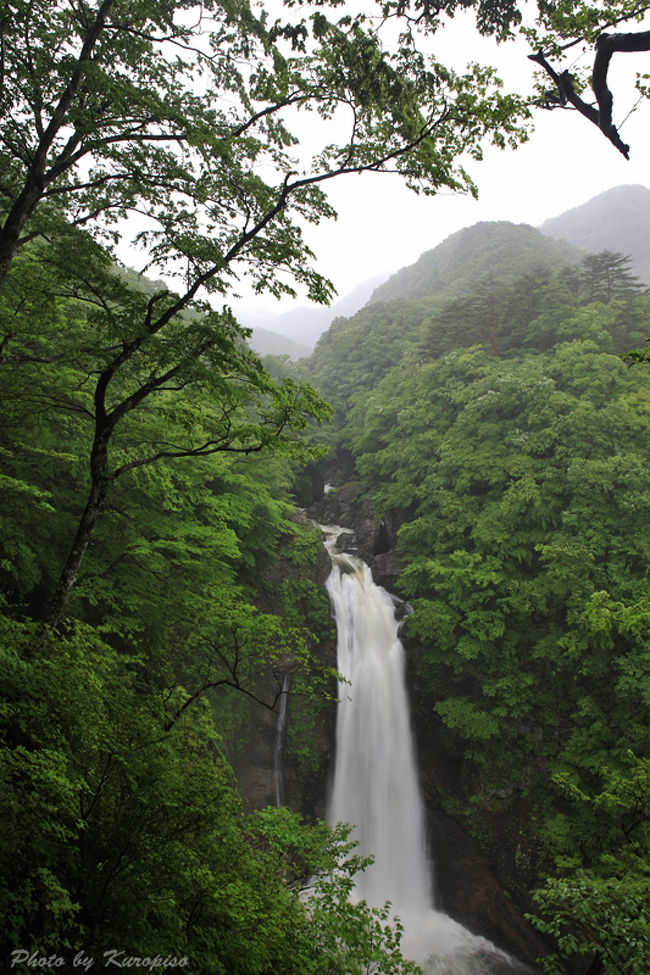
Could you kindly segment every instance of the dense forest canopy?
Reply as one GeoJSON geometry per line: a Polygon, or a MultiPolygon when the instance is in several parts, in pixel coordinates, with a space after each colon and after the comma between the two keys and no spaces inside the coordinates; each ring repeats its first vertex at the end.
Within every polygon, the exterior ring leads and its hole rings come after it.
{"type": "MultiPolygon", "coordinates": [[[[331,414],[327,402],[348,324],[336,324],[308,375],[262,366],[226,303],[241,278],[276,296],[302,289],[321,303],[333,292],[304,241],[300,226],[333,216],[324,190],[331,179],[354,173],[398,173],[414,191],[476,190],[466,162],[480,159],[486,140],[504,148],[522,141],[535,99],[503,92],[492,66],[475,65],[459,75],[423,52],[423,40],[460,9],[471,9],[480,31],[504,40],[521,22],[515,3],[451,0],[435,6],[390,0],[359,14],[329,3],[287,3],[273,16],[246,2],[175,0],[7,1],[0,12],[0,399],[2,632],[0,954],[122,950],[135,956],[187,956],[198,971],[230,975],[410,972],[387,911],[348,902],[358,862],[343,830],[306,825],[285,809],[244,815],[227,754],[243,731],[244,703],[271,688],[271,708],[287,672],[296,674],[306,710],[328,691],[330,675],[315,652],[328,624],[324,596],[308,580],[273,591],[268,577],[282,552],[297,567],[312,562],[319,540],[290,520],[299,469],[324,454],[313,428],[331,414]],[[135,215],[149,280],[120,266],[115,251],[135,215]],[[309,155],[300,139],[304,118],[318,121],[321,140],[309,155]]],[[[576,929],[575,876],[584,887],[592,928],[602,905],[624,927],[623,902],[634,904],[633,937],[643,940],[646,824],[636,814],[647,800],[645,606],[640,580],[645,558],[645,379],[623,366],[614,353],[646,339],[648,300],[618,255],[601,256],[569,272],[525,267],[526,280],[482,281],[483,291],[369,305],[358,371],[334,404],[370,494],[406,513],[400,543],[409,561],[401,583],[417,605],[410,631],[433,644],[422,655],[419,690],[456,739],[468,741],[469,777],[479,768],[485,793],[504,768],[520,789],[549,779],[579,807],[543,820],[539,876],[557,850],[571,883],[556,873],[539,895],[550,929],[566,914],[576,929]],[[552,735],[544,767],[528,768],[540,674],[554,674],[543,690],[552,707],[570,660],[580,669],[580,688],[539,731],[552,735]],[[592,683],[616,659],[610,702],[592,683]],[[553,556],[571,544],[573,555],[566,573],[553,556]],[[581,814],[592,838],[575,852],[581,814]],[[612,744],[627,726],[629,750],[612,744]],[[514,743],[509,758],[494,740],[514,743]]],[[[567,38],[592,38],[643,10],[628,0],[591,7],[539,4],[538,26],[546,53],[560,58],[567,38]]],[[[602,951],[578,939],[577,951],[602,951]]]]}
{"type": "Polygon", "coordinates": [[[522,227],[485,223],[453,237],[382,287],[402,290],[402,298],[373,302],[351,319],[338,321],[320,342],[309,364],[316,382],[337,407],[334,442],[342,471],[356,473],[381,516],[399,525],[398,548],[404,563],[397,587],[413,608],[406,625],[414,657],[413,687],[423,721],[435,724],[459,764],[463,802],[450,795],[447,808],[487,843],[499,815],[514,819],[524,887],[537,884],[538,926],[560,938],[562,957],[598,959],[604,971],[643,971],[650,946],[647,909],[649,847],[647,781],[650,724],[648,567],[650,388],[647,372],[627,366],[621,356],[646,341],[650,325],[649,289],[630,271],[631,260],[608,250],[554,266],[542,235],[526,227],[530,267],[514,278],[512,254],[521,245],[522,227]],[[448,266],[448,298],[424,297],[438,260],[448,266]],[[486,279],[470,274],[476,254],[493,269],[486,279]]]}

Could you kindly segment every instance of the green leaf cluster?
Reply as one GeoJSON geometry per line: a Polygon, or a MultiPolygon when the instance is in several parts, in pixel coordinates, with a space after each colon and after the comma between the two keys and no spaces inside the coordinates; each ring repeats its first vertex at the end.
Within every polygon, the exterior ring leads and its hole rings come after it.
{"type": "Polygon", "coordinates": [[[79,950],[96,957],[117,946],[126,954],[187,957],[195,969],[216,974],[308,973],[314,975],[382,969],[403,975],[417,969],[404,960],[387,911],[347,902],[355,873],[364,866],[342,828],[332,831],[322,823],[310,828],[287,810],[271,809],[246,817],[207,705],[184,714],[171,728],[166,724],[164,699],[148,692],[144,663],[112,649],[91,627],[79,624],[62,633],[1,617],[2,686],[0,769],[3,785],[0,803],[4,827],[0,839],[0,909],[4,918],[0,946],[4,958],[16,947],[71,958],[79,950]]]}
{"type": "Polygon", "coordinates": [[[544,887],[534,893],[538,913],[530,918],[540,930],[554,936],[559,947],[558,955],[547,960],[545,970],[550,973],[560,970],[561,960],[585,956],[598,959],[605,974],[625,971],[641,975],[650,949],[650,918],[648,910],[648,894],[650,890],[649,762],[629,752],[620,770],[605,769],[601,781],[604,791],[588,796],[566,779],[559,779],[557,785],[580,811],[582,836],[574,839],[574,848],[582,851],[571,859],[558,857],[556,875],[547,879],[544,887]],[[606,829],[608,834],[606,847],[586,852],[590,845],[598,841],[606,829]]]}

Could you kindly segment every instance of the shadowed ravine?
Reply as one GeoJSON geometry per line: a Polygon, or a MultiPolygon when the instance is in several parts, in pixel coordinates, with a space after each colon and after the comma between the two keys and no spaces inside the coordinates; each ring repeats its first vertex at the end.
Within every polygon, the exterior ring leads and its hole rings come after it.
{"type": "Polygon", "coordinates": [[[327,585],[337,624],[337,664],[341,677],[336,734],[336,759],[328,819],[352,823],[360,855],[374,857],[374,863],[357,878],[356,895],[376,907],[388,900],[404,925],[403,952],[431,975],[510,975],[532,971],[485,940],[475,935],[433,906],[433,867],[427,851],[423,808],[416,768],[404,671],[404,651],[399,638],[394,602],[389,594],[373,582],[370,569],[360,558],[338,551],[336,545],[343,528],[322,526],[333,567],[327,585]]]}

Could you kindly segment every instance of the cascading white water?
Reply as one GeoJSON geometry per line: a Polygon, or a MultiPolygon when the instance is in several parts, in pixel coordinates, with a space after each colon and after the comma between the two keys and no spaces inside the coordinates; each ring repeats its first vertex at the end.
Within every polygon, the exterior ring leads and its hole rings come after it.
{"type": "Polygon", "coordinates": [[[432,975],[493,975],[529,971],[483,939],[475,936],[443,913],[433,909],[431,861],[427,854],[423,807],[417,776],[405,679],[404,651],[399,638],[394,603],[389,594],[373,582],[370,570],[362,560],[336,550],[336,542],[343,528],[322,526],[333,568],[327,584],[338,630],[337,665],[341,675],[336,734],[336,757],[329,813],[330,823],[341,821],[354,825],[352,836],[357,842],[360,855],[374,857],[374,864],[356,878],[356,896],[377,907],[389,901],[405,927],[404,952],[432,975]]]}
{"type": "Polygon", "coordinates": [[[286,736],[288,704],[290,681],[290,674],[285,674],[282,681],[276,731],[276,737],[274,751],[274,776],[276,807],[281,807],[284,803],[284,788],[283,755],[286,736]]]}
{"type": "Polygon", "coordinates": [[[431,902],[431,875],[425,847],[424,819],[417,778],[404,677],[404,652],[398,636],[393,603],[388,593],[374,584],[369,567],[350,555],[332,554],[334,568],[327,585],[338,626],[338,669],[345,682],[340,682],[335,771],[330,809],[330,820],[354,823],[359,854],[374,857],[374,864],[357,879],[357,894],[378,907],[389,898],[396,912],[410,915],[428,910],[431,902]]]}

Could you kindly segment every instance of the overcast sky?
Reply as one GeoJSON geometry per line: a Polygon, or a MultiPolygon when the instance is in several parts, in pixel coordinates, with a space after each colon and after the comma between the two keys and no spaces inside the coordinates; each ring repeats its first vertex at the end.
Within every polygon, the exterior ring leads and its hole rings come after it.
{"type": "MultiPolygon", "coordinates": [[[[405,188],[398,177],[377,175],[352,176],[333,181],[327,191],[340,216],[307,231],[306,236],[317,256],[319,270],[332,279],[341,298],[367,278],[408,265],[452,233],[481,220],[508,220],[536,225],[588,200],[612,186],[636,183],[650,186],[650,102],[644,100],[622,126],[621,135],[631,146],[631,158],[628,162],[592,124],[574,111],[538,111],[531,140],[516,151],[487,149],[484,161],[467,166],[479,189],[478,202],[469,197],[448,194],[432,197],[417,196],[405,188]]],[[[444,36],[443,61],[460,69],[469,57],[496,64],[508,90],[528,89],[534,65],[526,59],[527,46],[501,45],[473,36],[460,20],[444,36]]],[[[648,54],[615,55],[608,78],[614,94],[614,121],[619,125],[639,99],[633,83],[636,70],[647,70],[648,54]]],[[[277,302],[267,296],[256,299],[245,297],[244,305],[276,312],[285,310],[291,305],[277,302]]]]}

